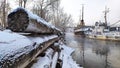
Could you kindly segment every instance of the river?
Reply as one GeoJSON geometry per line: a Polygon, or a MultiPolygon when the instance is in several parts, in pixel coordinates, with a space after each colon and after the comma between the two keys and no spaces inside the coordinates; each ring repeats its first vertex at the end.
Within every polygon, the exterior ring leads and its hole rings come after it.
{"type": "Polygon", "coordinates": [[[97,40],[85,38],[81,38],[80,36],[73,35],[75,34],[71,32],[67,33],[66,32],[65,40],[66,38],[66,44],[71,47],[75,49],[75,50],[72,55],[74,60],[79,64],[85,68],[120,68],[120,42],[109,41],[97,40]]]}

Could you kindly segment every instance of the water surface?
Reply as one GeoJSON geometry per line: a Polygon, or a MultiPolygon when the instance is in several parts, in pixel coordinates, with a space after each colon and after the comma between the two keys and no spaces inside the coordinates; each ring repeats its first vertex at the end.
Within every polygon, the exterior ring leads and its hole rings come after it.
{"type": "Polygon", "coordinates": [[[108,41],[96,40],[85,38],[81,38],[80,36],[76,36],[72,33],[66,33],[66,41],[67,45],[73,48],[75,48],[75,52],[72,54],[73,58],[77,63],[82,65],[85,68],[120,68],[120,42],[108,41]]]}

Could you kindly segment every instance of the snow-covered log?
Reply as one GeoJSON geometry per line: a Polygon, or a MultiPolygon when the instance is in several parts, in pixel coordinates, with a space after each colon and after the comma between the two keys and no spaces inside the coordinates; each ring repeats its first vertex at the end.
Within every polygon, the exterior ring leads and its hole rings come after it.
{"type": "Polygon", "coordinates": [[[47,22],[43,19],[35,14],[34,14],[31,12],[23,8],[20,7],[14,10],[8,15],[8,20],[7,18],[8,22],[7,20],[8,24],[8,29],[11,29],[12,31],[19,32],[25,32],[40,33],[49,33],[56,34],[60,34],[60,30],[58,29],[54,26],[47,22]]]}
{"type": "Polygon", "coordinates": [[[39,57],[37,58],[37,62],[32,65],[31,68],[51,68],[52,54],[53,56],[54,50],[50,48],[46,50],[48,51],[45,52],[45,56],[43,57],[39,57]]]}
{"type": "Polygon", "coordinates": [[[28,37],[20,35],[16,33],[6,30],[7,31],[0,31],[0,68],[24,68],[32,61],[41,53],[45,50],[52,44],[56,41],[58,40],[58,36],[56,35],[51,35],[39,37],[33,37],[35,38],[31,37],[27,36],[28,37]]]}
{"type": "Polygon", "coordinates": [[[51,68],[56,68],[58,57],[58,52],[55,52],[55,53],[53,57],[51,68]]]}

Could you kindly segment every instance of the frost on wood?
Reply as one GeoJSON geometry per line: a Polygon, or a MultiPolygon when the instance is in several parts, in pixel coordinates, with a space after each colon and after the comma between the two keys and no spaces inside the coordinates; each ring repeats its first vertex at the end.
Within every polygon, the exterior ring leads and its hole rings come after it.
{"type": "Polygon", "coordinates": [[[50,48],[46,50],[48,51],[44,52],[47,54],[43,57],[38,57],[37,60],[38,60],[36,64],[35,62],[34,66],[33,64],[31,68],[50,68],[50,67],[52,60],[53,50],[50,48]]]}
{"type": "Polygon", "coordinates": [[[57,38],[59,36],[55,35],[50,35],[48,36],[36,37],[29,37],[31,36],[27,37],[34,42],[36,42],[37,45],[38,43],[38,45],[42,43],[51,39],[57,38]]]}
{"type": "MultiPolygon", "coordinates": [[[[44,57],[40,57],[36,60],[39,60],[34,64],[33,65],[31,68],[46,68],[44,67],[51,68],[55,68],[56,66],[57,61],[58,57],[58,52],[56,52],[55,51],[54,56],[53,53],[54,52],[50,51],[52,49],[49,49],[45,52],[47,52],[45,56],[44,57]],[[52,54],[53,56],[53,57],[52,59],[52,54]],[[51,66],[50,67],[50,65],[51,65],[51,66]]],[[[60,54],[59,59],[63,60],[62,61],[62,68],[82,68],[84,67],[80,67],[72,58],[71,53],[75,50],[63,44],[62,44],[59,46],[63,49],[62,50],[60,54]]]]}
{"type": "Polygon", "coordinates": [[[51,66],[52,64],[51,68],[56,68],[58,57],[58,52],[55,52],[54,56],[53,57],[52,63],[51,66]]]}
{"type": "Polygon", "coordinates": [[[45,20],[38,16],[29,11],[28,11],[25,9],[20,7],[16,9],[11,12],[8,16],[8,22],[7,20],[8,24],[8,28],[12,30],[12,31],[16,31],[19,32],[17,31],[21,32],[22,31],[26,32],[30,32],[45,33],[54,33],[54,32],[58,33],[56,32],[60,33],[60,30],[56,28],[56,27],[45,21],[45,20]]]}
{"type": "MultiPolygon", "coordinates": [[[[38,56],[40,52],[41,53],[46,48],[52,44],[53,44],[54,41],[58,39],[55,39],[59,37],[57,35],[53,35],[38,37],[31,37],[27,36],[27,37],[20,35],[9,30],[4,30],[6,31],[0,31],[0,68],[16,68],[20,66],[22,68],[26,67],[25,66],[24,64],[28,65],[26,64],[30,63],[30,61],[34,59],[34,57],[38,56]],[[48,42],[49,44],[46,43],[48,42]]],[[[47,54],[52,54],[49,52],[49,51],[45,53],[47,54]]]]}
{"type": "Polygon", "coordinates": [[[19,35],[15,33],[10,32],[12,33],[8,33],[8,31],[3,31],[5,32],[1,31],[0,32],[0,68],[2,67],[2,68],[6,67],[7,68],[7,66],[6,64],[10,64],[8,66],[11,65],[16,61],[17,61],[16,58],[17,58],[23,55],[23,54],[27,54],[28,53],[33,49],[33,44],[35,44],[24,36],[19,35]]]}

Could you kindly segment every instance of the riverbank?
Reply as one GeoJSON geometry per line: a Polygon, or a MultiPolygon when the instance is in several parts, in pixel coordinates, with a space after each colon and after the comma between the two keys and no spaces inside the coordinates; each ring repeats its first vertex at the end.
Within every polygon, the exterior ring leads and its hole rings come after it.
{"type": "Polygon", "coordinates": [[[25,68],[27,66],[28,66],[27,68],[43,68],[47,67],[54,68],[59,68],[57,67],[62,68],[83,68],[81,67],[73,60],[71,55],[74,51],[74,49],[69,47],[63,43],[62,42],[58,37],[57,35],[46,35],[28,36],[21,35],[17,33],[13,32],[9,30],[4,30],[6,31],[0,31],[0,52],[1,50],[0,55],[0,68],[25,68]],[[32,61],[37,61],[33,63],[32,61]]]}

